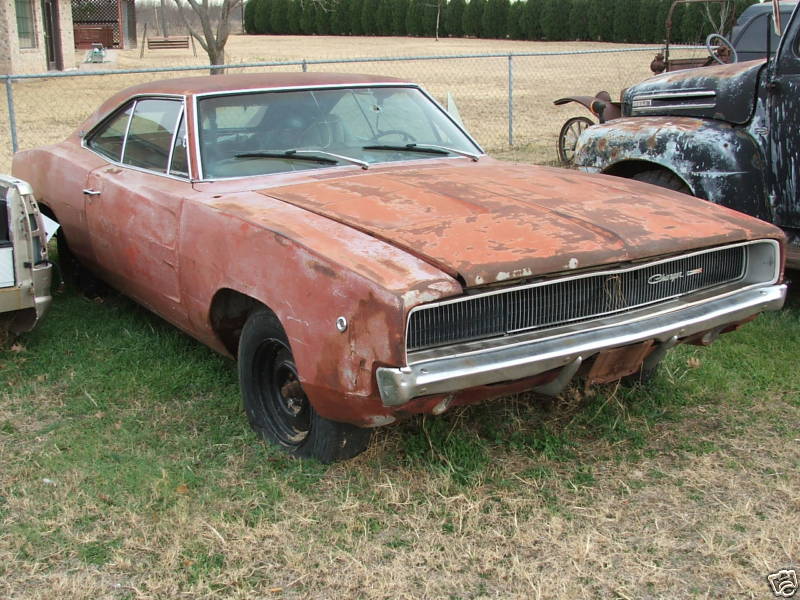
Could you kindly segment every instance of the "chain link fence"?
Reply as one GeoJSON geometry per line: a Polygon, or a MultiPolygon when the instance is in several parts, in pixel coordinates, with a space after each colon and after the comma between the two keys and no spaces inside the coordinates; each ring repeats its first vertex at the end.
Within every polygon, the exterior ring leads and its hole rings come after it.
{"type": "MultiPolygon", "coordinates": [[[[569,95],[592,95],[604,89],[617,98],[621,89],[650,76],[649,64],[657,48],[629,48],[548,52],[314,60],[233,64],[226,67],[228,73],[289,71],[350,72],[391,76],[420,83],[445,106],[449,93],[455,101],[466,127],[488,152],[540,163],[553,163],[556,159],[556,140],[563,122],[571,116],[590,114],[577,104],[555,106],[552,100],[569,95]]],[[[183,66],[171,68],[74,72],[2,76],[7,100],[0,103],[0,122],[9,124],[0,128],[0,172],[9,172],[13,152],[60,141],[66,137],[107,98],[126,87],[157,79],[202,75],[208,72],[208,66],[183,66]]]]}

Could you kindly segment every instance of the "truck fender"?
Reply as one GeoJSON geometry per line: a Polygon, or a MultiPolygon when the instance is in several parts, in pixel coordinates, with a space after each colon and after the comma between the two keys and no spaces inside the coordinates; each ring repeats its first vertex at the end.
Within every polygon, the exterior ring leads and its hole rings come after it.
{"type": "Polygon", "coordinates": [[[619,119],[588,128],[578,141],[575,164],[585,171],[629,177],[646,170],[665,169],[675,174],[686,183],[695,196],[767,220],[773,217],[764,177],[766,161],[759,145],[746,129],[720,121],[682,117],[633,117],[619,119]]]}

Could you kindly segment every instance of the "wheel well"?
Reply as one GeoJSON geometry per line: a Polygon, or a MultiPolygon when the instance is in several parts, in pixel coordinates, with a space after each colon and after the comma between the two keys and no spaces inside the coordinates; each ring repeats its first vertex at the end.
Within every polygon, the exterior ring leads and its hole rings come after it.
{"type": "Polygon", "coordinates": [[[41,202],[37,201],[38,207],[41,213],[54,221],[59,222],[51,208],[47,205],[41,202]]]}
{"type": "Polygon", "coordinates": [[[638,160],[621,161],[615,164],[603,171],[603,174],[611,175],[626,178],[632,178],[633,176],[646,171],[661,171],[670,173],[677,177],[686,184],[689,189],[694,193],[693,187],[686,179],[674,171],[668,168],[658,164],[646,161],[638,160]]]}
{"type": "Polygon", "coordinates": [[[215,333],[230,353],[235,357],[238,351],[239,338],[243,327],[248,317],[253,310],[264,306],[260,301],[231,289],[226,288],[218,291],[213,298],[210,311],[210,322],[215,333]]]}

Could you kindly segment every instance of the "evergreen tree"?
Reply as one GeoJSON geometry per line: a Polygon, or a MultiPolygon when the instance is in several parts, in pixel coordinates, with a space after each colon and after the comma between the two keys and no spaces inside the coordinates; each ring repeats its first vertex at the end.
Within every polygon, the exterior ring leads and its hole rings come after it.
{"type": "Polygon", "coordinates": [[[376,18],[376,30],[379,35],[392,35],[392,0],[379,0],[378,8],[376,18]]]}
{"type": "Polygon", "coordinates": [[[249,34],[257,33],[255,18],[258,0],[248,0],[245,5],[244,10],[244,24],[245,32],[249,34]]]}
{"type": "Polygon", "coordinates": [[[350,17],[350,30],[352,35],[363,35],[363,30],[361,16],[363,5],[363,0],[351,0],[349,15],[350,17]]]}
{"type": "Polygon", "coordinates": [[[481,27],[484,37],[490,38],[501,39],[505,38],[507,34],[507,25],[509,9],[509,0],[487,0],[482,14],[481,27]]]}
{"type": "Polygon", "coordinates": [[[408,33],[406,25],[406,16],[408,9],[409,0],[393,0],[391,8],[392,20],[392,35],[400,36],[404,36],[408,33]]]}
{"type": "Polygon", "coordinates": [[[594,9],[589,12],[589,17],[588,22],[590,39],[597,41],[611,41],[613,34],[613,14],[608,10],[600,10],[594,9]]]}
{"type": "Polygon", "coordinates": [[[660,43],[660,38],[663,37],[663,21],[656,28],[656,21],[660,6],[659,0],[641,0],[638,14],[638,20],[636,42],[649,44],[660,43]]]}
{"type": "Polygon", "coordinates": [[[273,8],[270,17],[271,29],[274,34],[285,34],[289,33],[288,24],[288,13],[291,0],[271,0],[273,8]]]}
{"type": "Polygon", "coordinates": [[[331,22],[331,32],[335,35],[348,35],[351,33],[350,24],[350,0],[337,0],[336,4],[332,7],[331,22]]]}
{"type": "Polygon", "coordinates": [[[302,33],[302,16],[303,8],[300,0],[290,0],[290,1],[287,13],[287,26],[289,34],[297,35],[302,33]]]}
{"type": "Polygon", "coordinates": [[[613,15],[613,41],[629,43],[634,41],[637,35],[639,3],[637,0],[615,0],[613,15]]]}
{"type": "Polygon", "coordinates": [[[256,30],[261,34],[268,34],[272,33],[271,24],[271,18],[272,2],[269,0],[260,0],[255,10],[255,22],[256,30]]]}
{"type": "Polygon", "coordinates": [[[453,37],[463,37],[464,33],[463,22],[463,17],[466,6],[465,0],[449,0],[445,13],[445,21],[449,35],[453,37]]]}
{"type": "Polygon", "coordinates": [[[569,34],[569,26],[567,20],[570,8],[570,3],[566,0],[541,0],[542,8],[541,19],[543,37],[549,41],[563,40],[567,39],[569,34]]]}
{"type": "MultiPolygon", "coordinates": [[[[314,33],[315,19],[316,3],[312,2],[301,2],[300,28],[303,35],[309,35],[314,33]]],[[[294,0],[295,2],[299,2],[301,0],[294,0]]]]}
{"type": "Polygon", "coordinates": [[[319,35],[327,35],[331,34],[331,23],[333,12],[333,6],[318,6],[315,15],[315,33],[319,35]]]}
{"type": "MultiPolygon", "coordinates": [[[[444,2],[444,0],[421,0],[421,35],[428,37],[433,37],[436,33],[437,12],[439,11],[439,2],[444,2]]],[[[441,20],[441,13],[439,13],[439,35],[446,35],[444,26],[441,20]]]]}
{"type": "Polygon", "coordinates": [[[378,31],[377,24],[377,15],[379,0],[363,0],[362,4],[361,19],[363,34],[365,35],[372,36],[377,35],[378,31]]]}
{"type": "Polygon", "coordinates": [[[464,12],[463,27],[465,35],[473,37],[481,37],[481,25],[484,2],[483,0],[470,0],[464,12]]]}
{"type": "Polygon", "coordinates": [[[527,0],[525,7],[525,37],[529,40],[538,40],[542,39],[541,16],[542,3],[541,0],[527,0]]]}
{"type": "Polygon", "coordinates": [[[515,1],[517,2],[510,4],[507,19],[506,31],[509,38],[515,40],[521,40],[525,39],[524,14],[525,16],[525,3],[520,0],[515,1]]]}
{"type": "Polygon", "coordinates": [[[420,4],[422,0],[409,0],[407,8],[405,23],[408,36],[420,36],[422,33],[422,27],[421,8],[420,4]]]}
{"type": "Polygon", "coordinates": [[[589,34],[589,22],[588,13],[590,9],[589,0],[573,0],[570,8],[569,17],[569,39],[574,40],[586,40],[590,39],[589,34]]]}
{"type": "Polygon", "coordinates": [[[701,43],[704,39],[703,31],[707,22],[705,16],[703,7],[696,4],[689,4],[676,6],[676,14],[680,11],[680,15],[676,17],[677,26],[672,28],[676,33],[681,43],[694,44],[701,43]]]}

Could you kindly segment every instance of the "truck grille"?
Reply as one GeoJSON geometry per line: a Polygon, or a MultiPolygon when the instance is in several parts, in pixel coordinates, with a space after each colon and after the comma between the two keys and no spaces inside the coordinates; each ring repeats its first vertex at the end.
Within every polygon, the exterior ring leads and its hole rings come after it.
{"type": "Polygon", "coordinates": [[[407,351],[413,351],[465,341],[493,337],[565,324],[624,312],[738,280],[743,277],[747,264],[747,246],[734,246],[623,269],[534,284],[441,302],[417,308],[410,313],[407,334],[407,351]]]}

